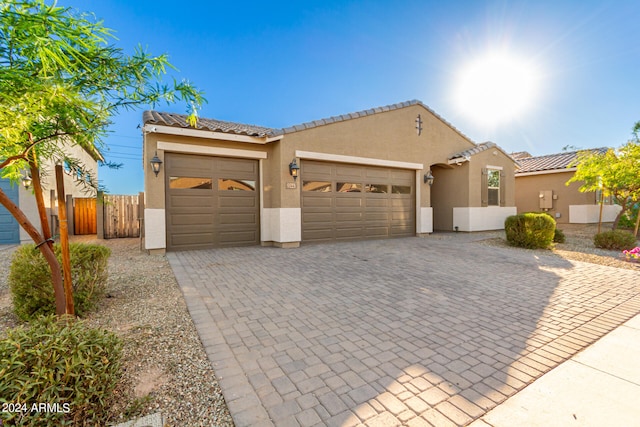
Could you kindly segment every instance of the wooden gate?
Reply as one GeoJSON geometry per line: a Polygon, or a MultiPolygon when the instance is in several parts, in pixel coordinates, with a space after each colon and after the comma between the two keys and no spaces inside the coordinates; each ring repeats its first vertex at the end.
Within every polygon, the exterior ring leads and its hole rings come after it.
{"type": "Polygon", "coordinates": [[[96,234],[97,230],[96,202],[96,198],[73,198],[73,234],[78,235],[83,235],[96,234]]]}
{"type": "Polygon", "coordinates": [[[104,195],[103,210],[104,208],[104,239],[132,237],[140,237],[140,220],[139,222],[140,203],[138,195],[104,195]]]}

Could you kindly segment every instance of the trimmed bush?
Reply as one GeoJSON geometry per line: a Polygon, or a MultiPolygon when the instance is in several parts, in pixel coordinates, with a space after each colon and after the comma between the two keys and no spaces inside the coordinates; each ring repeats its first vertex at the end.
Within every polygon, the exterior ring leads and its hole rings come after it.
{"type": "Polygon", "coordinates": [[[71,319],[58,319],[54,316],[39,317],[27,327],[23,326],[6,331],[6,338],[0,340],[0,379],[0,402],[14,405],[11,411],[2,415],[7,425],[26,426],[56,425],[61,426],[83,426],[106,425],[106,409],[114,389],[120,377],[122,343],[112,332],[88,328],[82,322],[71,319]],[[47,409],[42,406],[48,404],[47,409]]]}
{"type": "Polygon", "coordinates": [[[594,236],[594,244],[597,248],[616,250],[626,250],[634,248],[636,240],[635,236],[630,232],[622,230],[613,230],[600,233],[594,236]]]}
{"type": "Polygon", "coordinates": [[[556,223],[554,219],[549,215],[545,213],[525,213],[507,217],[505,221],[505,230],[507,241],[510,245],[520,247],[533,249],[538,248],[549,248],[554,238],[556,223]]]}
{"type": "Polygon", "coordinates": [[[554,233],[553,242],[556,243],[565,243],[566,241],[566,239],[565,235],[562,230],[556,228],[554,233]]]}
{"type": "MultiPolygon", "coordinates": [[[[14,252],[9,277],[9,283],[16,315],[23,320],[28,321],[39,316],[55,313],[55,305],[53,288],[49,266],[39,250],[31,243],[20,247],[14,252]]],[[[93,309],[104,295],[107,281],[107,263],[111,252],[109,248],[99,245],[72,243],[70,247],[70,254],[75,311],[76,315],[81,316],[93,309]]],[[[56,244],[53,249],[59,261],[61,261],[60,245],[56,244]]]]}

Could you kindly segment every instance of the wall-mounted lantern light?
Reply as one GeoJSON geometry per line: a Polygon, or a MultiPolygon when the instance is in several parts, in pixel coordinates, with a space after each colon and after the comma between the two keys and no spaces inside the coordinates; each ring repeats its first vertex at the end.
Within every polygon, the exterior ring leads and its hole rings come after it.
{"type": "Polygon", "coordinates": [[[26,174],[26,175],[22,177],[22,183],[25,189],[29,189],[31,187],[32,183],[32,177],[28,174],[26,174]]]}
{"type": "Polygon", "coordinates": [[[434,177],[431,172],[430,169],[424,176],[424,183],[428,184],[431,187],[434,181],[434,177]]]}
{"type": "Polygon", "coordinates": [[[300,167],[297,165],[295,157],[292,162],[289,165],[289,171],[290,175],[294,178],[294,182],[296,180],[299,174],[300,167]]]}
{"type": "Polygon", "coordinates": [[[157,177],[159,173],[161,165],[163,162],[158,157],[156,152],[154,156],[150,161],[151,166],[153,171],[157,177]]]}

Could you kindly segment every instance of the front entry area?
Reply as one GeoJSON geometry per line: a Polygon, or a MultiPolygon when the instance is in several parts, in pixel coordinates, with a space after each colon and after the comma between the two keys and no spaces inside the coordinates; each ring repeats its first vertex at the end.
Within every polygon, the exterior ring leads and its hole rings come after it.
{"type": "Polygon", "coordinates": [[[302,242],[415,236],[415,171],[411,170],[305,160],[301,164],[302,242]]]}
{"type": "Polygon", "coordinates": [[[172,153],[166,152],[165,156],[166,178],[165,182],[167,249],[172,250],[202,249],[216,247],[256,245],[260,244],[259,210],[259,169],[258,160],[172,153]]]}

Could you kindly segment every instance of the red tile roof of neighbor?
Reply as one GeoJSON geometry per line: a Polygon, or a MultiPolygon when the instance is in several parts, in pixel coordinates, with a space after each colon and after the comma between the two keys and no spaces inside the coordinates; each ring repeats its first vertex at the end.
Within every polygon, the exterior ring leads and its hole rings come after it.
{"type": "Polygon", "coordinates": [[[571,165],[576,159],[579,152],[587,151],[604,154],[608,149],[607,147],[593,149],[567,152],[539,156],[517,157],[518,153],[512,153],[512,157],[514,157],[519,167],[516,171],[516,174],[543,171],[557,171],[565,169],[571,165]]]}

